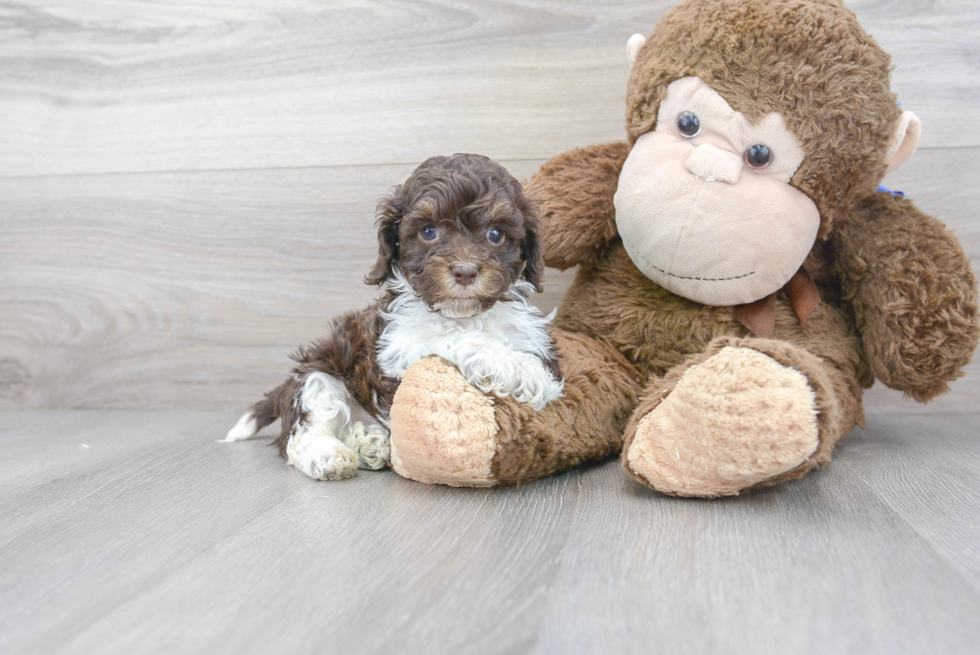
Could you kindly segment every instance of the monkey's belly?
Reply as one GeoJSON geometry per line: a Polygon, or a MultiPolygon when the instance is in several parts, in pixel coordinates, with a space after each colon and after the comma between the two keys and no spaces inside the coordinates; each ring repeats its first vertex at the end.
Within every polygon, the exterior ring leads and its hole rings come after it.
{"type": "Polygon", "coordinates": [[[693,353],[701,352],[714,337],[730,334],[742,335],[746,330],[733,320],[731,308],[706,306],[675,295],[646,278],[632,263],[621,245],[616,245],[611,253],[594,268],[581,267],[561,306],[555,326],[609,342],[647,375],[661,375],[693,353]]]}
{"type": "MultiPolygon", "coordinates": [[[[617,245],[593,268],[581,267],[561,306],[556,321],[558,327],[606,341],[618,349],[645,374],[660,376],[693,354],[702,352],[713,339],[722,335],[753,336],[744,326],[734,320],[732,308],[702,305],[671,293],[648,279],[634,266],[621,245],[617,245]]],[[[825,303],[819,305],[805,332],[785,298],[777,296],[775,338],[791,342],[818,355],[857,361],[859,347],[839,308],[825,303]],[[832,352],[825,352],[827,344],[833,344],[832,352]]]]}

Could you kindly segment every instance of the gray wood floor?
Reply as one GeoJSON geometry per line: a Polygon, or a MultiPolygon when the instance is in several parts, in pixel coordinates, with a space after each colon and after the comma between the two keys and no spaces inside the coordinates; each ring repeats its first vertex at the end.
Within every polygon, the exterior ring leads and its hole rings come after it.
{"type": "Polygon", "coordinates": [[[377,653],[975,653],[980,637],[980,416],[871,416],[867,430],[848,437],[829,466],[799,482],[738,498],[713,502],[661,497],[630,481],[615,462],[514,488],[481,490],[422,485],[386,472],[367,472],[339,483],[315,482],[284,465],[264,442],[215,443],[235,417],[230,412],[122,410],[0,411],[0,653],[250,653],[277,652],[377,653]]]}
{"type": "MultiPolygon", "coordinates": [[[[249,0],[200,4],[128,0],[0,2],[0,653],[390,653],[977,653],[980,627],[980,361],[939,400],[922,407],[878,386],[866,394],[869,428],[846,439],[829,467],[797,483],[736,499],[708,502],[659,497],[628,481],[614,462],[511,489],[461,490],[420,485],[381,471],[340,483],[315,483],[285,466],[263,442],[216,444],[243,408],[282,378],[294,346],[319,335],[332,315],[365,304],[375,292],[360,283],[374,256],[373,210],[376,199],[429,155],[482,151],[525,179],[550,157],[574,147],[623,139],[626,38],[649,30],[673,1],[249,0]]],[[[952,227],[980,272],[980,4],[974,0],[856,0],[848,4],[894,59],[893,89],[924,121],[923,144],[915,158],[887,182],[952,227]]],[[[549,270],[540,306],[556,306],[572,276],[549,270]]]]}

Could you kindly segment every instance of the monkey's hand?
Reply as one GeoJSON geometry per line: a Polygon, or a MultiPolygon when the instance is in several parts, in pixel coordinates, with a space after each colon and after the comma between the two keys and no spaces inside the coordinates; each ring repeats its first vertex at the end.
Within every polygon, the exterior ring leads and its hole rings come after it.
{"type": "Polygon", "coordinates": [[[563,270],[590,259],[617,235],[613,200],[622,166],[629,152],[629,145],[623,141],[573,150],[552,158],[531,178],[525,189],[528,195],[538,201],[542,220],[541,237],[546,265],[563,270]]]}
{"type": "Polygon", "coordinates": [[[838,273],[842,281],[845,298],[852,303],[868,361],[876,377],[889,387],[902,391],[920,402],[925,402],[948,390],[947,382],[960,377],[976,346],[980,329],[978,325],[977,282],[965,253],[953,235],[936,219],[918,210],[912,202],[890,194],[880,192],[860,203],[848,221],[835,226],[832,236],[838,273]]]}

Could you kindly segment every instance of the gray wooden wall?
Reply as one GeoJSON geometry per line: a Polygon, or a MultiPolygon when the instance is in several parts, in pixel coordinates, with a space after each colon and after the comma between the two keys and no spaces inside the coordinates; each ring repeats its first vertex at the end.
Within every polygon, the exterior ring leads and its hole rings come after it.
{"type": "MultiPolygon", "coordinates": [[[[647,33],[672,2],[547,0],[518,2],[361,0],[260,0],[176,5],[138,0],[11,2],[0,3],[0,407],[243,407],[286,374],[288,351],[321,333],[331,315],[364,305],[376,292],[361,281],[374,256],[373,211],[376,199],[428,156],[464,151],[485,153],[525,179],[546,159],[571,148],[624,138],[625,40],[636,31],[647,33]]],[[[980,4],[974,0],[860,0],[851,3],[866,27],[894,57],[893,84],[905,106],[924,119],[924,137],[920,153],[889,182],[954,229],[975,263],[980,260],[980,4]]],[[[959,411],[978,407],[980,368],[975,364],[951,394],[923,408],[879,387],[868,394],[869,410],[959,411]]],[[[550,270],[542,305],[555,306],[571,276],[550,270]]]]}

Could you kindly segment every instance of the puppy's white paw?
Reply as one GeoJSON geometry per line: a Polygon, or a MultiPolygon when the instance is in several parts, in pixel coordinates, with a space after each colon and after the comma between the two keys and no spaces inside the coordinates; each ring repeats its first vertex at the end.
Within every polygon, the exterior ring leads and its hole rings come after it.
{"type": "Polygon", "coordinates": [[[366,425],[358,420],[353,424],[344,440],[344,444],[354,451],[357,455],[359,468],[374,470],[378,470],[389,466],[391,457],[389,432],[379,425],[375,424],[366,425]]]}
{"type": "Polygon", "coordinates": [[[300,429],[291,436],[287,445],[287,462],[308,476],[320,480],[339,480],[352,477],[358,468],[358,457],[354,452],[334,437],[300,429]]]}
{"type": "Polygon", "coordinates": [[[540,411],[548,403],[562,396],[564,381],[555,380],[550,371],[546,369],[541,360],[535,357],[525,356],[518,360],[517,373],[511,393],[516,400],[531,405],[536,411],[540,411]]]}
{"type": "Polygon", "coordinates": [[[471,347],[461,347],[459,356],[455,358],[458,369],[468,382],[482,392],[503,397],[509,395],[514,385],[513,380],[517,378],[513,357],[513,352],[501,346],[478,345],[471,347]]]}
{"type": "Polygon", "coordinates": [[[563,389],[563,382],[555,380],[539,358],[529,354],[501,348],[497,349],[484,348],[469,353],[459,358],[459,370],[471,384],[481,391],[502,397],[511,396],[539,411],[549,402],[561,396],[563,389]]]}

